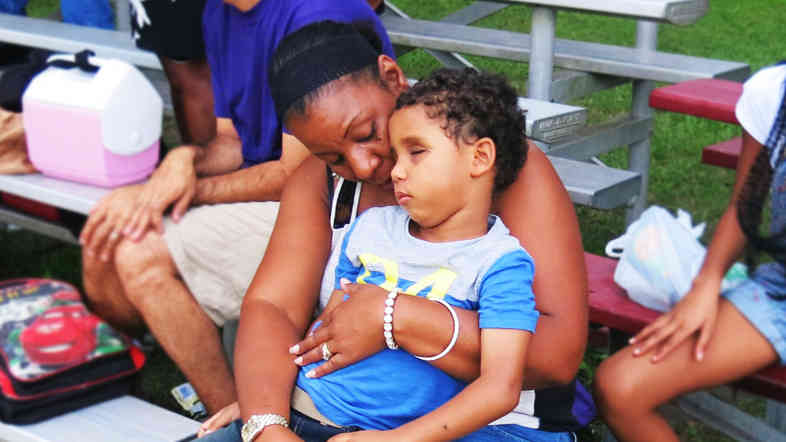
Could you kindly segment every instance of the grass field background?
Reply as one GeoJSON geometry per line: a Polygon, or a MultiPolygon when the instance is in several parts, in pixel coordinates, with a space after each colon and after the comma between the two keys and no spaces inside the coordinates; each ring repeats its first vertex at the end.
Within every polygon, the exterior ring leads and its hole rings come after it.
{"type": "MultiPolygon", "coordinates": [[[[701,147],[739,135],[740,129],[734,126],[687,116],[657,112],[653,133],[648,204],[657,204],[671,209],[682,208],[691,212],[695,221],[706,221],[709,227],[703,241],[708,241],[726,203],[734,180],[734,172],[700,164],[701,147]]],[[[786,19],[786,3],[782,0],[712,0],[710,12],[695,24],[688,26],[659,25],[659,49],[663,51],[749,63],[753,71],[786,58],[786,39],[783,30],[786,19]]],[[[0,278],[31,276],[55,277],[80,285],[79,248],[62,245],[23,231],[0,229],[0,278]]],[[[571,12],[558,12],[557,37],[562,38],[632,46],[635,39],[635,22],[627,19],[571,12]]],[[[585,250],[601,254],[606,241],[624,232],[624,209],[605,211],[577,207],[585,250]]],[[[139,395],[167,407],[176,407],[169,397],[168,390],[184,380],[181,375],[161,351],[155,351],[141,378],[139,395]]],[[[591,122],[599,122],[629,111],[631,87],[627,85],[599,93],[573,103],[588,108],[591,122]]],[[[415,18],[437,19],[471,3],[464,0],[395,0],[395,4],[415,18]]],[[[512,6],[478,23],[482,27],[529,32],[531,10],[524,6],[512,6]]],[[[526,93],[527,64],[469,57],[481,69],[504,72],[522,93],[526,93]]],[[[422,51],[414,51],[401,58],[400,62],[409,77],[419,78],[438,65],[422,51]]],[[[691,441],[725,440],[720,435],[691,421],[678,424],[681,438],[691,441]]],[[[589,384],[595,366],[606,355],[590,349],[582,366],[581,376],[589,384]]],[[[51,0],[32,0],[28,10],[31,15],[46,16],[56,9],[58,3],[51,0]]],[[[627,160],[625,149],[601,156],[603,161],[612,166],[625,167],[627,160]]],[[[742,406],[757,414],[762,413],[762,401],[742,398],[742,406]]],[[[598,425],[580,433],[581,440],[600,440],[598,425]]],[[[169,118],[165,138],[171,145],[177,142],[177,136],[169,118]]]]}

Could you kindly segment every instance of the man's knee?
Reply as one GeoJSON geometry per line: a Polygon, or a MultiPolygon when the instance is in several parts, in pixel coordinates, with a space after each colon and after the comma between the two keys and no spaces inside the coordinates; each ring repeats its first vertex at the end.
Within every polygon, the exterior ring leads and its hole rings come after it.
{"type": "Polygon", "coordinates": [[[92,304],[99,303],[106,301],[105,295],[107,294],[105,288],[108,280],[107,275],[115,271],[113,263],[109,262],[103,261],[96,255],[89,253],[86,248],[82,248],[82,272],[84,291],[88,302],[92,304]]]}
{"type": "Polygon", "coordinates": [[[153,232],[149,232],[138,242],[127,240],[122,241],[117,247],[114,258],[115,266],[119,278],[124,287],[128,300],[137,306],[148,296],[158,296],[155,287],[177,277],[177,272],[166,244],[163,237],[153,232]]]}

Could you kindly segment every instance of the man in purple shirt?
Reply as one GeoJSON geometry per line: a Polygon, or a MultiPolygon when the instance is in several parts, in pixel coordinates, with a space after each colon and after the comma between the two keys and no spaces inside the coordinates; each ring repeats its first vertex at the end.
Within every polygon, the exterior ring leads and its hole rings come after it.
{"type": "Polygon", "coordinates": [[[279,194],[287,177],[309,153],[294,137],[284,133],[276,115],[267,79],[269,60],[282,37],[314,21],[363,22],[372,25],[382,42],[382,51],[392,56],[392,47],[377,16],[365,0],[208,0],[203,13],[203,28],[208,62],[211,70],[217,126],[216,137],[203,145],[184,145],[171,150],[147,182],[114,190],[93,209],[80,237],[83,247],[83,275],[85,292],[93,310],[119,328],[138,335],[146,326],[195,388],[210,414],[236,400],[231,371],[223,353],[217,327],[239,316],[241,301],[262,257],[277,214],[279,194]]]}

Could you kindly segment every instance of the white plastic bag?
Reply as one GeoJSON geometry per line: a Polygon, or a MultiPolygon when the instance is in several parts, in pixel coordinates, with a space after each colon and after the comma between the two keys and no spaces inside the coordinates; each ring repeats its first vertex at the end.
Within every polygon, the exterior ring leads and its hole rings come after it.
{"type": "Polygon", "coordinates": [[[683,296],[689,291],[693,280],[702,264],[706,252],[704,247],[698,240],[705,228],[704,222],[693,227],[690,214],[680,209],[676,217],[661,206],[651,206],[643,212],[639,219],[632,223],[627,229],[624,235],[609,242],[605,250],[608,256],[620,258],[614,274],[614,281],[626,290],[631,299],[649,308],[660,311],[667,311],[683,296]]]}

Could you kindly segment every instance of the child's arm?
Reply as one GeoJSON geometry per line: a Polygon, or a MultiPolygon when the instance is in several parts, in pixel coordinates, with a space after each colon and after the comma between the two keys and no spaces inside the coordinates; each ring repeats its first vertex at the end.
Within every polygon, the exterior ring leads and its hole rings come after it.
{"type": "Polygon", "coordinates": [[[514,409],[518,405],[524,374],[527,348],[531,335],[528,331],[508,329],[482,329],[481,334],[481,375],[456,396],[435,410],[394,430],[347,433],[331,438],[330,442],[365,441],[443,441],[452,440],[464,436],[485,426],[514,409]]]}
{"type": "Polygon", "coordinates": [[[527,348],[532,333],[523,330],[503,329],[482,329],[481,334],[481,375],[455,397],[432,412],[393,431],[401,435],[400,440],[451,440],[464,436],[485,426],[513,410],[519,402],[524,373],[527,348]]]}
{"type": "Polygon", "coordinates": [[[700,331],[694,352],[696,360],[701,360],[714,330],[715,320],[723,276],[743,250],[746,240],[739,223],[736,203],[754,160],[763,147],[744,130],[743,135],[743,150],[738,164],[736,181],[730,201],[715,231],[703,263],[693,282],[690,290],[674,308],[661,316],[631,339],[631,344],[637,345],[633,352],[635,356],[643,355],[655,349],[651,361],[656,362],[661,360],[673,349],[696,331],[700,331]]]}

